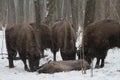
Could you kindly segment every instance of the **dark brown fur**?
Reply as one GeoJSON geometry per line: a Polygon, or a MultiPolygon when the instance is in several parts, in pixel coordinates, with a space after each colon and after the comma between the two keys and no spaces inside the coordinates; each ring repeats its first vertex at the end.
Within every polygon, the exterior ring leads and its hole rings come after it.
{"type": "MultiPolygon", "coordinates": [[[[42,57],[44,57],[44,49],[49,48],[53,47],[52,46],[52,33],[51,28],[47,25],[42,23],[40,26],[40,31],[39,36],[40,34],[39,39],[39,43],[41,47],[42,48],[40,48],[42,53],[42,57]]],[[[35,28],[33,29],[36,29],[36,24],[34,23],[30,23],[31,26],[35,28]]]]}
{"type": "Polygon", "coordinates": [[[12,68],[14,67],[13,60],[14,55],[18,52],[21,59],[23,61],[25,70],[29,71],[34,71],[38,68],[39,64],[40,55],[41,53],[39,49],[38,41],[37,41],[35,32],[33,28],[32,27],[32,26],[25,24],[21,24],[17,25],[15,24],[11,26],[9,26],[7,27],[5,33],[6,33],[5,38],[6,36],[6,44],[8,53],[9,67],[12,68]],[[29,70],[27,65],[26,63],[26,59],[28,58],[30,70],[29,70]]]}
{"type": "Polygon", "coordinates": [[[37,70],[39,74],[40,73],[52,73],[66,71],[79,70],[81,70],[81,66],[87,69],[91,68],[90,67],[88,63],[89,62],[87,62],[83,60],[70,60],[66,61],[55,61],[48,63],[47,63],[43,65],[37,70]],[[81,65],[83,62],[84,65],[83,66],[81,65]]]}
{"type": "Polygon", "coordinates": [[[75,44],[76,40],[76,37],[75,32],[72,26],[68,21],[64,20],[62,21],[58,21],[53,25],[52,30],[52,40],[53,44],[52,51],[54,55],[54,59],[56,62],[56,53],[60,47],[60,49],[61,55],[63,60],[75,60],[76,50],[75,44]]]}
{"type": "Polygon", "coordinates": [[[84,45],[84,49],[83,47],[84,51],[85,58],[89,63],[90,64],[91,62],[91,58],[92,60],[95,56],[97,58],[96,67],[97,68],[104,67],[104,60],[106,57],[108,49],[116,47],[120,47],[120,25],[117,21],[111,20],[102,20],[104,21],[95,22],[87,26],[85,29],[83,37],[83,41],[82,45],[84,45]],[[101,66],[99,63],[101,59],[101,66]]]}

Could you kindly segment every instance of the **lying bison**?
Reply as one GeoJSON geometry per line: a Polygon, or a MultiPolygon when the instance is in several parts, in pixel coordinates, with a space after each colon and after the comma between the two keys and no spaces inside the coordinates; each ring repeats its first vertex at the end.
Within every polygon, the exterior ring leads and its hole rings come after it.
{"type": "Polygon", "coordinates": [[[52,30],[52,40],[53,46],[52,44],[53,48],[52,46],[52,51],[54,55],[54,61],[56,61],[56,53],[59,49],[60,48],[61,55],[63,60],[75,60],[76,50],[75,44],[76,40],[76,37],[75,32],[72,26],[68,21],[64,20],[62,21],[58,21],[53,25],[52,30]]]}
{"type": "MultiPolygon", "coordinates": [[[[85,59],[89,62],[90,65],[92,59],[96,57],[97,59],[96,66],[94,67],[99,68],[100,68],[104,67],[104,60],[106,57],[108,49],[116,47],[120,47],[120,25],[117,21],[111,20],[101,20],[103,21],[95,22],[91,24],[86,27],[84,32],[82,45],[84,45],[84,48],[81,50],[85,49],[84,50],[85,59]],[[99,63],[101,59],[101,64],[99,64],[99,63]]],[[[81,52],[83,52],[82,50],[81,52]]]]}
{"type": "MultiPolygon", "coordinates": [[[[42,53],[42,57],[44,57],[44,49],[49,48],[51,49],[52,45],[52,33],[51,28],[47,25],[43,23],[40,25],[40,31],[39,36],[40,34],[39,39],[40,40],[39,43],[41,48],[40,48],[42,53]]],[[[36,29],[36,24],[34,23],[30,23],[31,26],[35,29],[36,29]]]]}
{"type": "Polygon", "coordinates": [[[35,71],[39,66],[39,60],[41,56],[40,55],[41,53],[39,49],[40,46],[38,45],[38,41],[37,41],[35,32],[33,28],[32,27],[32,26],[24,24],[18,24],[20,25],[13,24],[15,25],[9,26],[7,27],[5,32],[6,42],[7,49],[8,53],[9,67],[12,68],[14,67],[13,61],[14,55],[18,52],[20,57],[24,64],[24,69],[27,71],[35,71]],[[28,59],[29,63],[30,70],[29,68],[28,70],[28,67],[26,63],[26,58],[28,59]]]}
{"type": "Polygon", "coordinates": [[[87,62],[84,60],[69,60],[67,61],[55,61],[48,63],[47,63],[43,65],[37,70],[39,74],[40,73],[52,73],[66,71],[79,70],[81,70],[81,66],[83,69],[83,67],[87,69],[91,68],[90,67],[88,63],[89,62],[87,62]],[[82,64],[83,64],[83,65],[82,66],[82,64]]]}

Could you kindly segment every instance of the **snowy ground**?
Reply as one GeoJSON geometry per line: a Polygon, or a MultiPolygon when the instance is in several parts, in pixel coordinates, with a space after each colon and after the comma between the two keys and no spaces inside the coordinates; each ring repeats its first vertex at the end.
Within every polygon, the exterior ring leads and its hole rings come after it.
{"type": "MultiPolygon", "coordinates": [[[[14,61],[14,63],[16,67],[12,69],[9,69],[8,66],[8,60],[6,59],[7,55],[5,55],[7,53],[6,51],[5,42],[3,38],[5,38],[1,35],[5,35],[0,31],[0,80],[120,80],[120,50],[118,49],[112,49],[108,51],[108,53],[107,57],[105,61],[105,67],[101,69],[94,69],[93,73],[93,77],[91,77],[91,70],[87,70],[87,74],[82,74],[82,72],[80,71],[74,71],[66,72],[62,72],[51,74],[39,74],[36,72],[27,72],[23,69],[23,65],[22,61],[18,60],[20,61],[14,61]],[[2,59],[1,51],[2,52],[4,52],[3,58],[4,56],[4,59],[2,59]],[[2,42],[4,43],[2,46],[2,42]]],[[[46,59],[52,59],[52,57],[53,57],[51,52],[49,51],[51,50],[47,50],[46,49],[45,54],[48,54],[48,58],[44,59],[41,60],[40,64],[42,64],[48,60],[46,59]]],[[[58,56],[57,60],[61,60],[61,58],[59,54],[59,53],[58,51],[57,58],[58,56]]],[[[94,62],[95,64],[95,59],[94,62]]]]}

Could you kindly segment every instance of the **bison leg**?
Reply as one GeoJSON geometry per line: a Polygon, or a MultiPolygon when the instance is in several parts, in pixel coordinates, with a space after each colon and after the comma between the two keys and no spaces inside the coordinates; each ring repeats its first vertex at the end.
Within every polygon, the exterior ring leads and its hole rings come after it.
{"type": "Polygon", "coordinates": [[[12,68],[14,67],[13,60],[14,55],[14,51],[8,50],[8,57],[9,63],[9,67],[12,68]]]}
{"type": "Polygon", "coordinates": [[[104,59],[106,58],[102,58],[100,68],[103,68],[104,66],[104,59]]]}
{"type": "Polygon", "coordinates": [[[26,61],[27,60],[23,59],[22,60],[24,64],[24,68],[26,71],[30,71],[28,68],[27,63],[26,65],[26,61]]]}
{"type": "Polygon", "coordinates": [[[97,58],[97,62],[96,63],[95,68],[100,68],[99,62],[100,64],[100,58],[97,58]]]}
{"type": "Polygon", "coordinates": [[[53,54],[54,57],[54,61],[56,61],[56,51],[54,51],[53,54]]]}
{"type": "Polygon", "coordinates": [[[24,54],[20,53],[20,57],[24,64],[24,68],[26,71],[30,71],[28,68],[27,64],[26,63],[26,56],[24,52],[24,54]]]}
{"type": "Polygon", "coordinates": [[[8,58],[9,64],[9,68],[13,68],[14,66],[13,59],[16,52],[15,47],[14,48],[13,44],[9,44],[11,43],[7,38],[6,40],[6,45],[8,53],[8,58]]]}
{"type": "Polygon", "coordinates": [[[27,64],[26,63],[26,59],[21,58],[24,64],[24,68],[26,71],[30,71],[28,68],[27,64]]]}
{"type": "Polygon", "coordinates": [[[42,57],[43,59],[44,57],[44,49],[41,49],[42,57]]]}

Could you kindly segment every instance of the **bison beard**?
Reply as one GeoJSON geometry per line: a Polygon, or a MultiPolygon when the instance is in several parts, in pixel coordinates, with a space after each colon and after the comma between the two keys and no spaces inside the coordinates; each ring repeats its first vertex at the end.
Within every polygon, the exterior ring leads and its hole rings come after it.
{"type": "Polygon", "coordinates": [[[13,61],[14,55],[18,52],[20,57],[24,64],[24,69],[27,71],[35,71],[39,66],[40,53],[41,53],[39,49],[39,47],[35,32],[35,31],[32,27],[32,26],[24,24],[21,24],[17,25],[15,24],[11,26],[8,26],[5,32],[6,36],[5,34],[6,39],[6,43],[8,54],[9,67],[12,68],[14,67],[13,61]],[[28,70],[28,67],[26,63],[26,59],[28,59],[29,63],[30,70],[29,68],[28,70]]]}
{"type": "Polygon", "coordinates": [[[84,69],[89,69],[90,67],[88,63],[89,62],[87,62],[84,60],[69,60],[67,61],[55,61],[48,63],[45,64],[40,67],[37,71],[39,73],[52,73],[66,71],[79,70],[81,70],[81,65],[83,62],[83,66],[82,67],[86,68],[84,69]]]}
{"type": "MultiPolygon", "coordinates": [[[[84,45],[84,49],[83,47],[84,51],[85,59],[90,63],[88,64],[91,64],[91,60],[96,57],[97,59],[96,66],[94,67],[99,68],[105,67],[104,66],[104,60],[106,57],[108,49],[116,47],[120,47],[120,25],[117,21],[111,20],[101,20],[103,21],[95,22],[91,24],[86,27],[84,32],[82,45],[84,45]],[[100,61],[101,59],[101,63],[100,65],[100,61]]],[[[80,50],[81,54],[83,51],[81,50],[80,50]]],[[[79,56],[80,58],[80,53],[79,56]]]]}
{"type": "Polygon", "coordinates": [[[58,21],[53,25],[52,30],[52,40],[53,46],[52,44],[52,49],[51,49],[54,55],[54,61],[56,61],[56,53],[59,49],[60,47],[60,52],[63,60],[75,60],[76,50],[75,44],[76,38],[75,32],[72,26],[68,21],[64,20],[62,21],[58,21]]]}

